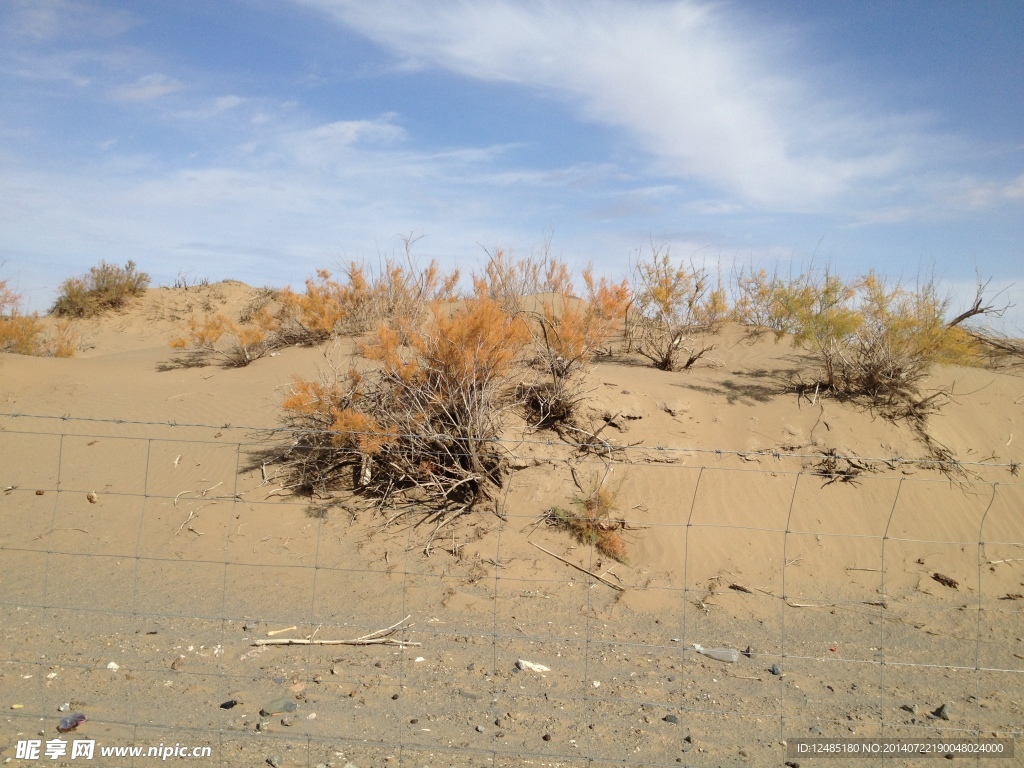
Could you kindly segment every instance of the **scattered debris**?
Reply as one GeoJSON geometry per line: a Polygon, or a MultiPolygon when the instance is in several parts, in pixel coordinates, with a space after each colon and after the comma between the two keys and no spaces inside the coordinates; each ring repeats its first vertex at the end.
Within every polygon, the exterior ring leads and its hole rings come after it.
{"type": "Polygon", "coordinates": [[[394,639],[389,636],[402,629],[406,629],[412,625],[401,627],[411,616],[411,614],[392,626],[382,629],[361,637],[349,640],[328,640],[312,638],[259,639],[253,642],[253,646],[288,645],[349,645],[353,646],[374,645],[390,645],[402,647],[409,646],[420,646],[422,643],[394,639]]]}
{"type": "Polygon", "coordinates": [[[957,581],[940,573],[936,572],[931,575],[933,579],[943,585],[952,589],[958,589],[959,585],[957,581]]]}

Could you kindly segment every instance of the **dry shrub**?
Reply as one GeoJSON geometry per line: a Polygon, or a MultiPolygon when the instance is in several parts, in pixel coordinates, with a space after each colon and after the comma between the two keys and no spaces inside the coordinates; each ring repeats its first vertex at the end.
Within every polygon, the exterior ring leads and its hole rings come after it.
{"type": "Polygon", "coordinates": [[[509,315],[493,300],[478,297],[454,312],[436,308],[430,321],[421,329],[409,328],[404,335],[383,325],[360,351],[380,367],[366,376],[351,370],[319,384],[298,379],[284,405],[287,423],[296,438],[287,458],[299,483],[309,493],[323,493],[344,485],[347,473],[352,472],[357,487],[385,504],[399,494],[443,507],[454,504],[462,511],[487,498],[502,484],[507,456],[497,443],[506,410],[516,405],[512,386],[530,336],[523,319],[509,315]]]}
{"type": "Polygon", "coordinates": [[[432,303],[447,301],[454,298],[459,278],[459,271],[443,272],[435,260],[422,270],[408,254],[405,264],[389,258],[378,271],[374,271],[357,262],[351,262],[344,268],[341,280],[336,280],[328,270],[318,270],[317,277],[306,280],[306,294],[296,294],[287,288],[279,294],[281,335],[289,343],[318,343],[338,335],[364,333],[382,322],[402,326],[418,323],[425,308],[432,303]]]}
{"type": "Polygon", "coordinates": [[[11,291],[4,279],[0,284],[0,351],[33,356],[72,357],[77,350],[79,341],[78,334],[68,321],[60,321],[56,324],[53,338],[45,336],[43,323],[36,313],[26,314],[21,311],[21,296],[11,291]]]}
{"type": "Polygon", "coordinates": [[[617,510],[617,499],[619,488],[610,488],[607,483],[608,471],[600,482],[591,482],[587,491],[583,491],[573,499],[573,511],[555,507],[544,516],[548,523],[571,532],[581,543],[595,547],[599,552],[620,562],[627,562],[626,544],[621,536],[626,527],[625,521],[613,515],[617,510]]]}
{"type": "Polygon", "coordinates": [[[522,311],[524,297],[540,294],[554,294],[568,296],[573,294],[572,272],[564,262],[550,256],[548,243],[541,254],[533,254],[524,258],[514,259],[509,251],[497,248],[490,256],[482,274],[472,274],[473,289],[477,296],[484,296],[499,303],[505,311],[511,314],[522,311]]]}
{"type": "Polygon", "coordinates": [[[819,274],[811,271],[778,290],[783,332],[791,332],[794,343],[809,346],[820,362],[820,377],[816,387],[848,397],[865,397],[872,405],[896,409],[891,412],[910,416],[917,407],[935,403],[933,398],[921,399],[920,388],[935,364],[978,364],[978,349],[969,332],[958,326],[961,321],[992,310],[981,306],[981,292],[974,308],[949,323],[945,318],[950,302],[940,297],[934,279],[922,280],[913,290],[897,282],[892,285],[873,273],[849,283],[826,270],[819,274]]]}
{"type": "MultiPolygon", "coordinates": [[[[562,290],[546,298],[534,324],[541,364],[551,380],[531,384],[524,390],[526,403],[539,427],[549,427],[569,421],[582,397],[582,373],[623,323],[632,296],[627,282],[613,283],[606,278],[595,279],[590,266],[582,274],[586,291],[585,301],[576,299],[562,290]]],[[[561,273],[568,277],[572,274],[562,265],[561,273]]]]}
{"type": "Polygon", "coordinates": [[[134,261],[128,261],[124,268],[101,261],[99,265],[91,268],[85,276],[67,279],[61,284],[57,300],[51,309],[51,314],[61,317],[83,318],[96,316],[104,312],[122,307],[128,299],[142,294],[148,286],[150,281],[149,274],[137,271],[134,261]]]}
{"type": "Polygon", "coordinates": [[[732,314],[732,319],[742,324],[755,329],[766,329],[778,332],[783,331],[786,312],[781,300],[782,293],[786,287],[786,283],[779,278],[777,272],[770,275],[763,269],[755,271],[751,269],[742,269],[735,274],[733,279],[735,292],[732,314]]]}
{"type": "Polygon", "coordinates": [[[668,371],[687,369],[715,347],[704,340],[707,334],[716,332],[728,315],[727,295],[720,281],[713,288],[712,279],[706,268],[693,265],[673,264],[668,248],[652,247],[651,257],[635,264],[635,290],[634,305],[636,310],[630,331],[637,351],[652,361],[657,368],[668,371]]]}
{"type": "Polygon", "coordinates": [[[188,334],[170,340],[170,347],[184,351],[183,355],[175,361],[180,365],[189,366],[207,365],[211,360],[218,360],[224,365],[230,367],[243,367],[267,354],[279,345],[279,321],[265,307],[248,312],[249,322],[237,323],[220,313],[198,318],[194,316],[188,320],[188,334]]]}

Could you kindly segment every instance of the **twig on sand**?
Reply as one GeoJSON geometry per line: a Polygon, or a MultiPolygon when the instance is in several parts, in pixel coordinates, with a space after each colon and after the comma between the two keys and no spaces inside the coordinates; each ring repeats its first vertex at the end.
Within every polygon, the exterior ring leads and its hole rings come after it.
{"type": "Polygon", "coordinates": [[[601,582],[618,591],[625,591],[623,587],[612,582],[598,574],[584,568],[550,551],[531,541],[530,543],[535,547],[564,563],[582,572],[592,576],[601,582]]]}
{"type": "Polygon", "coordinates": [[[293,630],[297,629],[296,624],[287,628],[269,631],[267,636],[272,636],[293,630]]]}
{"type": "Polygon", "coordinates": [[[387,645],[403,647],[408,646],[420,646],[421,643],[395,639],[390,636],[401,629],[405,629],[413,625],[401,626],[412,616],[410,615],[391,626],[351,640],[331,640],[311,638],[297,638],[259,639],[253,642],[253,646],[286,645],[347,645],[352,646],[387,645]]]}

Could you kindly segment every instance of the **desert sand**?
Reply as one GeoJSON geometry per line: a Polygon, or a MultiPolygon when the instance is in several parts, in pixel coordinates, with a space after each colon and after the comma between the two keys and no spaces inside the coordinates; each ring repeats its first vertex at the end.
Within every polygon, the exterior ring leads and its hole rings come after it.
{"type": "MultiPolygon", "coordinates": [[[[89,719],[64,739],[95,739],[97,746],[210,745],[212,757],[177,760],[180,765],[280,766],[778,766],[821,762],[787,756],[786,740],[797,737],[1018,738],[1024,726],[1024,495],[1024,378],[982,369],[938,367],[926,388],[951,388],[955,396],[926,422],[931,447],[910,427],[848,402],[786,391],[785,382],[813,367],[811,359],[788,343],[727,326],[708,359],[689,371],[667,373],[625,353],[599,359],[589,373],[583,416],[616,449],[603,455],[582,454],[551,431],[531,430],[513,413],[506,442],[514,468],[499,504],[461,517],[431,535],[440,519],[409,515],[396,519],[346,496],[315,500],[294,494],[274,457],[283,399],[295,374],[308,378],[354,350],[353,339],[325,349],[289,347],[243,368],[173,366],[168,341],[192,312],[240,313],[253,289],[229,282],[186,289],[154,288],[116,314],[77,322],[84,349],[72,360],[0,355],[0,554],[2,634],[0,759],[14,758],[18,740],[56,738],[60,717],[82,711],[89,719]],[[544,521],[548,509],[570,506],[581,485],[605,477],[617,490],[629,560],[618,564],[544,521]],[[349,640],[398,624],[388,643],[365,645],[255,645],[265,639],[349,640]],[[747,651],[730,665],[698,654],[693,645],[747,651]],[[935,444],[960,462],[943,468],[934,462],[935,444]],[[295,711],[259,714],[283,697],[295,711]],[[517,669],[519,659],[548,670],[517,669]]],[[[859,765],[926,765],[933,760],[865,758],[859,765]]],[[[146,758],[95,758],[99,765],[146,765],[146,758]]]]}

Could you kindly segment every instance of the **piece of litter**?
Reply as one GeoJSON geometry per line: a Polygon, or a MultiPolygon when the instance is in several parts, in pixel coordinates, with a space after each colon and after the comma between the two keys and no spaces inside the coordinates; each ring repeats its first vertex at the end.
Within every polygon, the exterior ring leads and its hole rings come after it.
{"type": "Polygon", "coordinates": [[[516,663],[516,667],[521,670],[526,670],[541,673],[550,671],[550,668],[541,664],[531,662],[520,659],[516,663]]]}
{"type": "Polygon", "coordinates": [[[418,662],[422,662],[426,660],[425,659],[424,657],[416,657],[414,661],[418,663],[418,662]]]}
{"type": "Polygon", "coordinates": [[[312,720],[316,719],[317,716],[315,712],[312,712],[307,715],[307,720],[312,720]]]}
{"type": "Polygon", "coordinates": [[[726,663],[734,663],[738,661],[740,657],[740,653],[734,649],[717,648],[713,649],[705,648],[698,644],[693,644],[693,648],[700,654],[713,659],[726,663]]]}
{"type": "Polygon", "coordinates": [[[76,729],[81,723],[86,721],[87,719],[86,715],[82,713],[76,713],[62,719],[58,725],[57,730],[62,733],[65,733],[76,729]]]}
{"type": "Polygon", "coordinates": [[[57,677],[57,673],[56,672],[52,672],[48,674],[47,675],[47,679],[53,679],[57,677]]]}
{"type": "Polygon", "coordinates": [[[600,681],[596,681],[596,680],[592,682],[594,688],[596,688],[600,687],[601,683],[600,681]]]}

